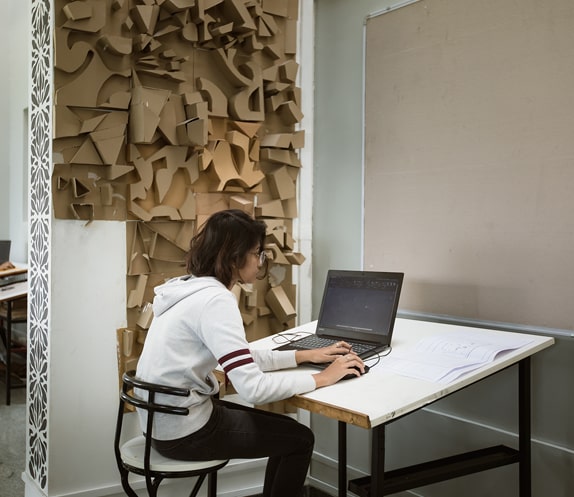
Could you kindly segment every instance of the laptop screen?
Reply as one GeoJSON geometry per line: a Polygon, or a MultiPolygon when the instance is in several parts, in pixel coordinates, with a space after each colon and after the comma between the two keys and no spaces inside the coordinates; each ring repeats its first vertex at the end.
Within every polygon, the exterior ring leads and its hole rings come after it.
{"type": "Polygon", "coordinates": [[[0,240],[0,264],[6,262],[10,260],[11,241],[7,240],[0,240]]]}
{"type": "Polygon", "coordinates": [[[316,331],[317,335],[326,334],[333,334],[353,340],[361,340],[389,345],[395,320],[404,273],[373,272],[329,270],[316,331]]]}

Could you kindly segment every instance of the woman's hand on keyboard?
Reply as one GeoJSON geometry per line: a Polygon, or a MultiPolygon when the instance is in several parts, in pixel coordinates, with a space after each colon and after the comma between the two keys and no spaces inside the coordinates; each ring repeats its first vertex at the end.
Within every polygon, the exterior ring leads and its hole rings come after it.
{"type": "Polygon", "coordinates": [[[296,352],[296,359],[298,364],[306,362],[319,363],[327,363],[335,361],[339,357],[344,356],[347,354],[352,353],[351,349],[351,345],[343,341],[339,341],[330,346],[308,350],[301,350],[296,352]]]}

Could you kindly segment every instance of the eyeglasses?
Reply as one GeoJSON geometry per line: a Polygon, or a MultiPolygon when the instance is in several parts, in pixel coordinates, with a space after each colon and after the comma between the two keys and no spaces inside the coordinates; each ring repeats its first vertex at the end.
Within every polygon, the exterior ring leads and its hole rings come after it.
{"type": "Polygon", "coordinates": [[[265,251],[261,249],[256,250],[258,251],[249,252],[254,255],[258,258],[258,263],[259,267],[264,265],[266,260],[267,260],[267,256],[265,251]]]}

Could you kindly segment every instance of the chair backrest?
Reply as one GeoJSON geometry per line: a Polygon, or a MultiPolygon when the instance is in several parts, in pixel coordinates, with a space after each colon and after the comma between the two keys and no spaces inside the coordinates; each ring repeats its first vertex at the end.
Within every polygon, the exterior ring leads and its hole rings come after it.
{"type": "Polygon", "coordinates": [[[145,437],[144,465],[146,480],[146,484],[151,485],[151,480],[149,476],[151,474],[150,466],[151,443],[153,432],[153,422],[154,414],[158,412],[176,415],[187,415],[189,412],[188,408],[173,406],[155,401],[157,394],[171,395],[179,397],[185,397],[190,395],[190,389],[184,388],[174,387],[146,382],[137,378],[134,371],[125,372],[122,378],[122,388],[120,394],[120,398],[114,443],[114,449],[119,470],[121,474],[125,471],[121,457],[121,438],[123,422],[123,417],[126,410],[126,404],[147,411],[147,417],[146,428],[144,433],[145,437]],[[147,393],[147,399],[137,396],[134,392],[134,388],[142,390],[147,393]]]}

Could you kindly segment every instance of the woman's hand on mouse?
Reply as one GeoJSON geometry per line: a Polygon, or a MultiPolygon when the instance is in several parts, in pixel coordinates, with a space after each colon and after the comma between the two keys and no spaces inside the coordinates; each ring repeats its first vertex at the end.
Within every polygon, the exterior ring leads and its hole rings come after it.
{"type": "Polygon", "coordinates": [[[358,355],[352,352],[350,352],[335,359],[325,370],[313,375],[316,383],[317,388],[333,384],[340,380],[348,374],[352,374],[356,376],[361,376],[364,372],[364,363],[358,355]]]}

